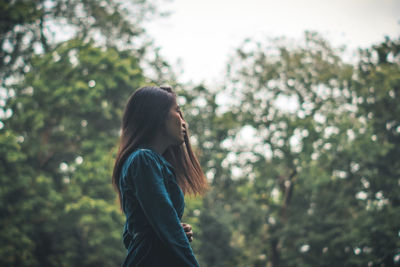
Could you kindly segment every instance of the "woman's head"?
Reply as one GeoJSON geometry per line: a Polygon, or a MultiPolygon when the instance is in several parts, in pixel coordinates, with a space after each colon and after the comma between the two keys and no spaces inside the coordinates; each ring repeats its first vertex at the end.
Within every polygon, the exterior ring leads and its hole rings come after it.
{"type": "Polygon", "coordinates": [[[121,141],[126,145],[129,143],[139,145],[148,144],[155,138],[158,133],[165,133],[166,127],[166,122],[168,118],[170,110],[176,103],[176,94],[168,87],[143,87],[131,95],[125,109],[122,121],[122,126],[121,141]]]}
{"type": "Polygon", "coordinates": [[[199,163],[191,148],[189,140],[189,134],[182,114],[176,100],[176,95],[170,87],[143,87],[134,92],[128,100],[122,119],[122,128],[119,151],[118,151],[113,173],[113,183],[120,196],[119,187],[119,178],[123,163],[132,152],[141,146],[149,145],[156,138],[162,136],[163,140],[168,143],[168,147],[163,155],[171,164],[175,169],[178,182],[184,192],[201,193],[206,189],[206,180],[199,163]]]}

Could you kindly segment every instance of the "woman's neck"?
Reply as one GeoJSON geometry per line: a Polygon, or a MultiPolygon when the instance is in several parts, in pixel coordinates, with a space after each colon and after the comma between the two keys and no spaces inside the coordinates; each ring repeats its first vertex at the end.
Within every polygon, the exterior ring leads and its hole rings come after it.
{"type": "Polygon", "coordinates": [[[148,144],[149,148],[150,148],[155,151],[161,155],[166,151],[169,146],[169,144],[170,143],[166,142],[166,138],[160,135],[157,135],[153,140],[153,141],[148,144]]]}

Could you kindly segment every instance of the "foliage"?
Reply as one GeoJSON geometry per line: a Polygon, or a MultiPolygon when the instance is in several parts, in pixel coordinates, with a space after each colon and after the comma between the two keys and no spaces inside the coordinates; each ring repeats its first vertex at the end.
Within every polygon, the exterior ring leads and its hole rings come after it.
{"type": "Polygon", "coordinates": [[[219,90],[177,83],[174,73],[150,43],[145,40],[140,46],[137,41],[145,33],[140,23],[156,12],[156,1],[132,1],[132,5],[125,6],[119,1],[0,1],[2,18],[0,37],[1,47],[1,82],[0,115],[0,266],[114,266],[120,264],[124,256],[121,238],[123,219],[110,183],[112,166],[124,103],[134,89],[149,83],[170,83],[176,90],[190,130],[192,143],[210,182],[210,191],[202,198],[187,197],[184,221],[192,224],[195,236],[193,248],[202,266],[393,266],[400,261],[399,225],[400,125],[400,41],[388,39],[368,49],[360,50],[358,62],[353,64],[342,61],[342,51],[334,48],[318,34],[308,32],[300,43],[280,38],[264,43],[247,39],[228,63],[226,83],[219,90]],[[72,29],[67,41],[59,41],[51,35],[61,26],[72,29]],[[149,50],[154,57],[145,58],[149,50]]]}
{"type": "Polygon", "coordinates": [[[139,41],[144,32],[142,22],[158,16],[166,15],[157,8],[159,2],[155,0],[140,1],[136,0],[131,1],[107,0],[98,1],[92,0],[81,1],[77,0],[20,0],[10,1],[0,0],[1,12],[0,45],[1,49],[0,53],[0,75],[2,86],[12,76],[18,73],[22,74],[29,72],[30,60],[34,54],[49,52],[60,40],[77,39],[87,41],[95,39],[96,43],[108,47],[118,47],[122,49],[132,49],[140,56],[150,44],[150,40],[144,41],[139,41]]]}
{"type": "MultiPolygon", "coordinates": [[[[388,39],[383,43],[360,53],[359,63],[354,66],[341,61],[341,51],[333,49],[326,41],[314,33],[307,33],[304,42],[299,45],[289,44],[283,39],[273,41],[270,46],[248,40],[240,47],[228,66],[228,81],[220,93],[226,97],[225,108],[240,128],[236,128],[222,140],[218,140],[213,146],[225,148],[220,174],[216,179],[227,178],[221,187],[216,182],[204,200],[205,211],[217,214],[220,221],[224,221],[232,234],[229,244],[233,250],[242,252],[234,255],[240,266],[393,266],[399,257],[398,226],[399,218],[398,149],[399,127],[398,112],[399,42],[388,39]],[[211,212],[207,204],[212,203],[211,212]]],[[[220,231],[210,229],[206,225],[199,225],[203,232],[208,229],[207,236],[217,235],[220,231]]],[[[203,128],[201,133],[213,132],[213,127],[225,128],[214,124],[209,128],[203,128]]],[[[201,255],[213,254],[215,249],[208,250],[204,245],[201,255]]],[[[205,257],[205,266],[214,266],[213,262],[205,257]]],[[[205,109],[200,116],[207,116],[205,109]]],[[[212,114],[204,121],[211,121],[212,114]]],[[[213,106],[213,101],[205,106],[213,106]]],[[[214,161],[212,156],[206,160],[214,161]]]]}
{"type": "MultiPolygon", "coordinates": [[[[120,229],[123,222],[110,183],[112,163],[112,149],[117,142],[119,123],[124,103],[135,87],[139,87],[144,80],[136,58],[131,56],[129,52],[123,52],[112,49],[104,51],[90,43],[85,44],[76,39],[62,44],[50,53],[33,58],[31,71],[25,75],[24,82],[15,87],[15,97],[9,100],[7,107],[14,111],[12,117],[5,121],[5,128],[15,130],[14,138],[10,138],[21,155],[15,161],[5,161],[5,168],[14,170],[15,174],[8,172],[6,177],[18,182],[11,183],[6,180],[5,184],[13,185],[12,189],[3,191],[2,200],[9,205],[2,214],[7,220],[2,223],[5,228],[17,228],[29,244],[23,251],[28,254],[21,265],[28,266],[52,266],[97,265],[112,266],[122,258],[123,254],[120,239],[120,229]],[[21,231],[20,225],[25,223],[29,231],[21,231]]],[[[2,257],[5,266],[19,259],[20,249],[7,252],[7,257],[2,257]]]]}
{"type": "Polygon", "coordinates": [[[0,154],[1,199],[0,266],[113,266],[121,264],[124,254],[121,238],[123,220],[110,181],[113,160],[124,104],[130,94],[144,83],[153,81],[145,77],[141,66],[143,51],[149,44],[132,48],[132,43],[140,32],[140,22],[148,12],[154,13],[152,3],[144,1],[132,2],[132,8],[136,6],[134,19],[129,18],[128,10],[123,10],[121,4],[115,1],[3,1],[4,12],[1,35],[2,55],[2,83],[0,105],[1,109],[0,136],[1,147],[0,154]],[[74,26],[74,37],[64,42],[50,41],[51,31],[56,31],[60,19],[65,27],[74,26]],[[117,41],[128,41],[127,45],[121,46],[117,41]]]}

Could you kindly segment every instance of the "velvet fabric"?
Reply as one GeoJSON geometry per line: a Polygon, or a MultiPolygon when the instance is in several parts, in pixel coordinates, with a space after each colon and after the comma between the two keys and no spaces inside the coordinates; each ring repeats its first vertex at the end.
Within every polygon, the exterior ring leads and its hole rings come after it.
{"type": "Polygon", "coordinates": [[[184,211],[184,196],[177,183],[173,167],[168,163],[162,155],[148,148],[141,148],[134,151],[126,160],[122,168],[120,183],[120,188],[122,199],[122,208],[126,218],[123,234],[124,245],[127,249],[127,255],[122,267],[186,267],[199,266],[180,221],[184,211]]]}

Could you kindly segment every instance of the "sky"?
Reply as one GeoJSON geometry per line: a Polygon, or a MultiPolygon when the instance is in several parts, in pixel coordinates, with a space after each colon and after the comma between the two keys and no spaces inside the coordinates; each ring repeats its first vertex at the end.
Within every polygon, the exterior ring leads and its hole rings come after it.
{"type": "Polygon", "coordinates": [[[299,40],[304,36],[304,31],[309,30],[318,32],[335,46],[346,45],[348,51],[353,51],[358,47],[365,48],[384,40],[384,36],[395,38],[400,37],[400,0],[232,0],[173,0],[171,1],[160,1],[160,10],[172,12],[170,16],[153,20],[145,26],[149,35],[153,37],[156,45],[161,47],[161,53],[173,66],[179,64],[183,72],[179,77],[180,81],[198,83],[203,82],[207,85],[217,84],[223,80],[224,72],[228,58],[241,43],[247,38],[254,38],[258,40],[265,40],[283,36],[299,40]]]}

